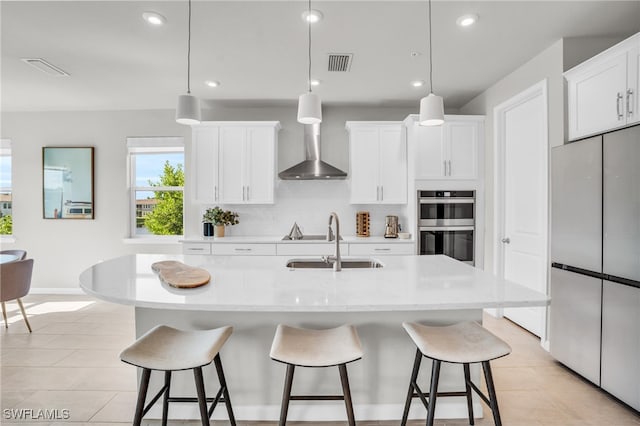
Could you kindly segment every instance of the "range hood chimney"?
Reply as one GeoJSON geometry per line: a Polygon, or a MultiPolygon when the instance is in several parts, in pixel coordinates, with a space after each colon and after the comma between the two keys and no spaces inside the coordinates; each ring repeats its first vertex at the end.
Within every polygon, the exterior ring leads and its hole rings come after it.
{"type": "Polygon", "coordinates": [[[348,174],[320,159],[320,123],[315,124],[305,124],[304,129],[305,161],[297,164],[279,173],[280,180],[316,180],[339,179],[345,179],[348,174]]]}

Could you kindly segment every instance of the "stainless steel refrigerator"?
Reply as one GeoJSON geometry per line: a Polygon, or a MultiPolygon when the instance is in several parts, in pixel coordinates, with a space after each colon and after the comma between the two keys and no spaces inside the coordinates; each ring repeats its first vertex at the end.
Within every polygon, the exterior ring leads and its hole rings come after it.
{"type": "Polygon", "coordinates": [[[634,408],[640,410],[640,125],[556,147],[552,151],[552,189],[551,267],[550,351],[556,359],[634,408]]]}

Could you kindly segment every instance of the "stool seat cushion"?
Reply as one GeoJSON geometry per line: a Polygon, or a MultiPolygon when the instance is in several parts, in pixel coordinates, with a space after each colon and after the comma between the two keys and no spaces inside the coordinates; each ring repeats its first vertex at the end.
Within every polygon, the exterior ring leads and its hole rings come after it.
{"type": "Polygon", "coordinates": [[[232,332],[233,328],[228,326],[209,330],[181,330],[163,325],[159,325],[150,330],[120,354],[120,358],[124,362],[143,368],[154,370],[172,371],[190,369],[206,365],[212,362],[232,332]]]}
{"type": "Polygon", "coordinates": [[[454,363],[473,363],[492,360],[507,355],[511,352],[511,347],[505,342],[475,322],[464,322],[448,326],[428,326],[416,323],[410,323],[404,322],[403,326],[423,355],[432,359],[454,363]]]}
{"type": "Polygon", "coordinates": [[[348,363],[360,359],[363,353],[360,341],[354,326],[344,325],[336,328],[320,330],[297,328],[280,324],[277,328],[270,354],[271,358],[284,363],[309,367],[325,367],[348,363]]]}

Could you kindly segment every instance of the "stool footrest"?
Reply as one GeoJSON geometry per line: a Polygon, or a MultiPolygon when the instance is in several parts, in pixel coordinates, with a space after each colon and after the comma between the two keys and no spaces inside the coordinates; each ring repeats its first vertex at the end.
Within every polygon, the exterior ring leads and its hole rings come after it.
{"type": "Polygon", "coordinates": [[[344,396],[340,395],[303,395],[293,396],[293,395],[288,399],[293,400],[344,400],[344,396]]]}
{"type": "MultiPolygon", "coordinates": [[[[413,398],[419,398],[427,410],[428,408],[428,400],[430,393],[426,393],[421,390],[419,386],[416,382],[412,382],[411,384],[415,390],[411,396],[413,398]]],[[[467,395],[465,391],[452,391],[450,392],[437,392],[435,397],[454,397],[465,396],[467,395]]],[[[490,400],[484,394],[471,380],[467,382],[471,387],[478,395],[487,405],[491,406],[490,400]]]]}
{"type": "Polygon", "coordinates": [[[162,395],[164,393],[167,391],[168,387],[167,385],[164,385],[148,404],[144,407],[142,414],[142,418],[158,400],[162,395]]]}

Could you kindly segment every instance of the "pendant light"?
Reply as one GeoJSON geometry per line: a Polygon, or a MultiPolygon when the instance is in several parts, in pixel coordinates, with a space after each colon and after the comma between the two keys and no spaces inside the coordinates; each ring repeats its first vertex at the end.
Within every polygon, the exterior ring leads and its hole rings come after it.
{"type": "MultiPolygon", "coordinates": [[[[311,87],[311,20],[307,19],[308,27],[308,92],[299,96],[298,111],[297,118],[298,122],[305,124],[316,124],[322,121],[321,101],[319,96],[313,93],[311,87]]],[[[308,13],[311,14],[311,0],[308,0],[308,13]]]]}
{"type": "Polygon", "coordinates": [[[187,94],[179,95],[178,99],[178,103],[176,111],[176,122],[180,124],[191,125],[200,123],[201,119],[201,115],[199,99],[191,94],[190,89],[190,63],[191,41],[191,0],[188,0],[188,39],[187,62],[187,94]]]}
{"type": "Polygon", "coordinates": [[[443,98],[434,94],[433,91],[432,73],[433,75],[432,44],[432,34],[431,11],[431,0],[428,0],[428,9],[429,15],[428,19],[429,23],[429,71],[430,93],[420,101],[420,107],[419,124],[423,126],[438,126],[444,124],[444,113],[443,98]]]}

